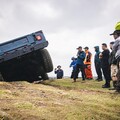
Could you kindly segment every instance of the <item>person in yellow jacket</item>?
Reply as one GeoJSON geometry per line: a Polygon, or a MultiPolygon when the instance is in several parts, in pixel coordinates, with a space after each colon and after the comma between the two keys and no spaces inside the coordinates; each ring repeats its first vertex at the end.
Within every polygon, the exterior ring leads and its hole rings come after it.
{"type": "Polygon", "coordinates": [[[85,49],[86,56],[84,61],[85,67],[85,71],[86,79],[92,80],[93,78],[91,67],[91,61],[92,55],[90,51],[89,53],[89,48],[87,47],[83,48],[85,49]]]}

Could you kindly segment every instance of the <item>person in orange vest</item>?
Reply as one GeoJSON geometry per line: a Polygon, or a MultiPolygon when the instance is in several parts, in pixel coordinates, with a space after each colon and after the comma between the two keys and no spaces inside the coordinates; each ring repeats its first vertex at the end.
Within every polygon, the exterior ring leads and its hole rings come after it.
{"type": "Polygon", "coordinates": [[[90,51],[89,53],[89,48],[87,47],[83,48],[85,49],[86,56],[84,61],[85,67],[85,71],[86,79],[90,80],[94,79],[93,78],[91,67],[91,61],[92,55],[90,51]]]}

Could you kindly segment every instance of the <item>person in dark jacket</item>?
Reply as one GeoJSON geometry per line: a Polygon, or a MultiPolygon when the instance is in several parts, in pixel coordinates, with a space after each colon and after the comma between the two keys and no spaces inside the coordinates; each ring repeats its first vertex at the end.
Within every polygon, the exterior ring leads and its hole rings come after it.
{"type": "Polygon", "coordinates": [[[115,57],[116,52],[112,50],[112,49],[114,42],[110,42],[110,48],[112,51],[110,54],[109,61],[111,69],[111,75],[113,83],[113,88],[108,89],[111,90],[115,90],[117,85],[117,74],[118,70],[117,65],[117,61],[115,57]]]}
{"type": "Polygon", "coordinates": [[[75,83],[76,81],[76,80],[78,77],[79,72],[81,71],[82,75],[82,79],[85,80],[85,72],[84,68],[85,70],[84,66],[84,62],[86,54],[85,53],[82,49],[81,45],[80,47],[77,48],[78,52],[77,55],[77,59],[76,68],[73,80],[74,80],[75,83]]]}
{"type": "Polygon", "coordinates": [[[107,45],[108,44],[103,43],[102,46],[103,51],[102,54],[101,52],[99,56],[101,60],[101,62],[103,74],[105,78],[105,84],[101,87],[104,88],[110,88],[111,75],[110,72],[109,57],[110,51],[108,50],[107,45]]]}
{"type": "Polygon", "coordinates": [[[70,65],[70,67],[74,67],[73,68],[71,75],[71,78],[73,78],[75,73],[77,60],[75,57],[72,57],[71,59],[72,61],[70,65]]]}
{"type": "Polygon", "coordinates": [[[55,67],[55,74],[57,74],[57,79],[62,79],[64,74],[63,69],[62,71],[60,64],[59,67],[58,65],[56,69],[55,67]]]}
{"type": "Polygon", "coordinates": [[[97,79],[95,80],[102,81],[102,74],[101,61],[99,57],[100,53],[99,46],[95,46],[94,49],[95,47],[95,51],[96,53],[94,59],[95,68],[97,75],[97,79]]]}

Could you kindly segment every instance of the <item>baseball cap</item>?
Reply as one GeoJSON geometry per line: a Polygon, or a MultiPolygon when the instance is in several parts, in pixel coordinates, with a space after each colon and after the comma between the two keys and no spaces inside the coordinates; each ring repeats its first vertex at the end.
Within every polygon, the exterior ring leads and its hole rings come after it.
{"type": "Polygon", "coordinates": [[[120,30],[115,30],[114,32],[109,35],[111,35],[120,34],[120,30]]]}
{"type": "Polygon", "coordinates": [[[60,68],[62,67],[59,65],[58,64],[57,68],[61,67],[60,68]]]}
{"type": "Polygon", "coordinates": [[[84,49],[89,49],[89,47],[85,47],[84,49]]]}
{"type": "Polygon", "coordinates": [[[110,42],[111,45],[112,43],[112,45],[116,42],[110,42]]]}
{"type": "Polygon", "coordinates": [[[80,46],[76,49],[79,49],[83,47],[80,46]]]}

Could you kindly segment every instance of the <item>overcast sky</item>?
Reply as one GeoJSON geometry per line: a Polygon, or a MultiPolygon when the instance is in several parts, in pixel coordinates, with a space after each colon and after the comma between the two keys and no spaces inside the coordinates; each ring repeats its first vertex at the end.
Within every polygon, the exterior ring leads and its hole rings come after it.
{"type": "MultiPolygon", "coordinates": [[[[71,70],[69,67],[71,60],[70,60],[72,56],[76,56],[77,50],[76,52],[76,48],[79,46],[84,46],[82,47],[88,46],[94,57],[94,51],[93,47],[97,45],[101,46],[102,42],[109,44],[110,41],[113,41],[113,39],[109,34],[114,31],[114,26],[116,22],[120,21],[120,0],[63,0],[8,0],[0,0],[0,43],[10,40],[14,38],[22,36],[39,30],[43,30],[47,40],[49,41],[49,47],[47,48],[49,51],[53,60],[54,66],[61,65],[64,70],[66,76],[70,75],[71,70]]],[[[94,64],[94,62],[92,66],[93,72],[94,76],[95,75],[94,64]]],[[[54,76],[54,72],[49,75],[54,76]]]]}

